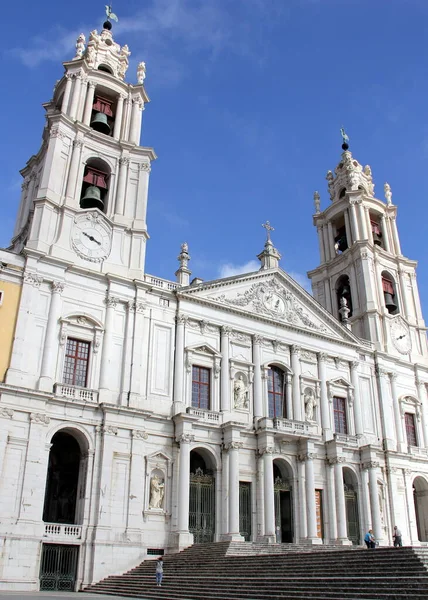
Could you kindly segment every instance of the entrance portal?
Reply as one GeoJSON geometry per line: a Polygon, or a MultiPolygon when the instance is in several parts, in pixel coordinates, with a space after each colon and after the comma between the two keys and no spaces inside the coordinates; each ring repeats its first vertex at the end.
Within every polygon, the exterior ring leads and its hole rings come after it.
{"type": "Polygon", "coordinates": [[[212,473],[207,467],[203,457],[195,451],[192,450],[190,460],[190,488],[189,511],[189,531],[194,535],[194,543],[202,543],[214,541],[215,529],[215,479],[212,473]]]}
{"type": "Polygon", "coordinates": [[[239,523],[240,535],[244,537],[245,541],[251,541],[251,519],[251,483],[247,482],[239,482],[239,523]]]}
{"type": "Polygon", "coordinates": [[[40,590],[59,591],[75,591],[75,585],[79,550],[79,546],[52,544],[43,544],[40,571],[40,590]]]}
{"type": "Polygon", "coordinates": [[[416,477],[413,483],[413,492],[418,536],[418,540],[424,542],[428,542],[428,483],[423,477],[416,477]]]}
{"type": "Polygon", "coordinates": [[[275,527],[277,542],[282,543],[293,543],[292,497],[292,490],[288,479],[284,479],[278,466],[274,463],[273,467],[274,483],[275,515],[275,527]]]}
{"type": "Polygon", "coordinates": [[[44,506],[43,515],[44,522],[76,524],[76,506],[81,456],[80,446],[74,437],[68,433],[61,431],[52,436],[52,446],[50,450],[44,506]]]}
{"type": "Polygon", "coordinates": [[[358,496],[353,478],[353,474],[348,469],[344,469],[343,473],[344,479],[344,490],[346,511],[347,527],[347,536],[353,545],[360,545],[360,531],[358,505],[358,496]]]}

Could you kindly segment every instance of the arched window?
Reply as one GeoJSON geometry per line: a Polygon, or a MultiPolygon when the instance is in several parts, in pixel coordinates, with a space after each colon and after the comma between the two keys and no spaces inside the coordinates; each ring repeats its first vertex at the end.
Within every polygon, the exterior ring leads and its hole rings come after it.
{"type": "Polygon", "coordinates": [[[398,314],[399,311],[398,306],[396,290],[395,284],[394,280],[390,274],[386,272],[382,272],[381,276],[382,282],[382,287],[384,298],[385,306],[390,314],[398,314]]]}
{"type": "Polygon", "coordinates": [[[269,418],[282,418],[286,417],[285,408],[285,387],[286,381],[284,371],[275,366],[271,366],[268,371],[268,398],[269,418]]]}
{"type": "MultiPolygon", "coordinates": [[[[353,306],[351,292],[349,277],[346,275],[342,275],[338,280],[336,284],[336,291],[338,311],[342,307],[340,302],[341,298],[345,298],[349,312],[348,317],[351,317],[353,313],[353,306]]],[[[341,321],[342,316],[339,311],[339,318],[341,321]]]]}
{"type": "Polygon", "coordinates": [[[345,225],[344,216],[339,217],[334,223],[335,234],[334,238],[336,254],[340,254],[344,252],[349,246],[349,245],[346,233],[346,229],[345,225]]]}
{"type": "Polygon", "coordinates": [[[101,64],[98,66],[98,70],[104,72],[106,72],[110,74],[113,74],[112,68],[107,65],[103,64],[101,64]]]}
{"type": "Polygon", "coordinates": [[[110,171],[106,163],[99,159],[91,159],[87,161],[84,173],[82,184],[80,203],[80,207],[84,209],[97,208],[106,213],[106,203],[108,191],[110,171]]]}

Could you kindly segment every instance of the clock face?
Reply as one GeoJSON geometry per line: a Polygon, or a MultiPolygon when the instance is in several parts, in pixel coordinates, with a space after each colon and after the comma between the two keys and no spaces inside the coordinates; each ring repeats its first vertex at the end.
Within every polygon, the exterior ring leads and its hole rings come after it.
{"type": "Polygon", "coordinates": [[[109,256],[111,249],[111,228],[98,212],[89,212],[76,216],[72,232],[72,245],[74,250],[80,257],[93,262],[100,262],[109,256]]]}
{"type": "Polygon", "coordinates": [[[391,333],[392,341],[395,347],[400,353],[405,354],[409,353],[411,349],[411,341],[409,327],[408,329],[407,325],[401,321],[396,321],[391,324],[391,333]]]}

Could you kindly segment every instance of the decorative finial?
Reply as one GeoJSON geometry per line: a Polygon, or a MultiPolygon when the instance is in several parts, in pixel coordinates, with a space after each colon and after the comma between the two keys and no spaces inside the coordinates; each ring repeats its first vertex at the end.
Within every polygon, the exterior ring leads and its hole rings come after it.
{"type": "Polygon", "coordinates": [[[342,149],[345,151],[349,149],[349,138],[345,131],[344,127],[342,126],[340,130],[340,131],[342,138],[342,149]]]}
{"type": "Polygon", "coordinates": [[[75,48],[76,46],[76,54],[73,60],[78,60],[82,58],[85,50],[85,46],[86,40],[85,36],[82,32],[77,38],[75,48]]]}
{"type": "Polygon", "coordinates": [[[188,263],[191,258],[188,251],[188,246],[187,242],[181,243],[181,249],[180,253],[177,258],[180,264],[179,268],[175,274],[177,278],[177,282],[181,286],[189,286],[190,276],[191,272],[188,267],[188,263]]]}
{"type": "Polygon", "coordinates": [[[346,299],[343,295],[341,298],[340,296],[340,307],[339,312],[341,316],[342,320],[342,323],[349,328],[349,318],[350,310],[346,299]]]}
{"type": "Polygon", "coordinates": [[[318,191],[315,191],[314,194],[313,199],[314,197],[314,202],[316,214],[319,214],[320,212],[320,195],[318,191]]]}
{"type": "Polygon", "coordinates": [[[392,205],[392,193],[390,185],[386,182],[384,185],[384,194],[388,205],[392,205]]]}
{"type": "Polygon", "coordinates": [[[137,81],[140,85],[144,84],[144,81],[146,77],[146,65],[144,61],[138,64],[137,69],[137,81]]]}
{"type": "Polygon", "coordinates": [[[266,221],[266,223],[262,224],[262,227],[266,229],[267,237],[267,241],[271,241],[270,234],[271,231],[274,231],[274,227],[271,226],[269,221],[266,221]]]}
{"type": "Polygon", "coordinates": [[[118,18],[116,14],[112,12],[112,4],[110,1],[110,5],[105,5],[107,19],[104,23],[103,25],[104,29],[111,30],[112,26],[111,22],[109,21],[113,20],[118,23],[118,18]]]}

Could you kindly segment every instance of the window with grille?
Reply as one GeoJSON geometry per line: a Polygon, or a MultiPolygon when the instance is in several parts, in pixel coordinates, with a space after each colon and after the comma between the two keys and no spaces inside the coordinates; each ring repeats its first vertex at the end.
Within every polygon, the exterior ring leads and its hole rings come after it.
{"type": "Polygon", "coordinates": [[[268,374],[268,392],[269,414],[269,418],[282,418],[285,416],[284,405],[285,379],[283,371],[277,367],[270,367],[268,374]]]}
{"type": "Polygon", "coordinates": [[[82,387],[86,387],[87,383],[90,343],[71,338],[67,339],[64,367],[63,379],[63,383],[69,385],[73,385],[82,387]]]}
{"type": "Polygon", "coordinates": [[[415,418],[414,414],[410,413],[405,413],[405,423],[407,442],[408,446],[417,446],[416,428],[415,423],[415,418]]]}
{"type": "Polygon", "coordinates": [[[192,407],[204,409],[210,409],[210,376],[211,372],[209,368],[197,366],[192,366],[192,407]]]}
{"type": "Polygon", "coordinates": [[[334,397],[333,400],[334,422],[335,430],[336,433],[347,434],[348,432],[347,420],[346,411],[346,400],[343,398],[334,397]]]}

